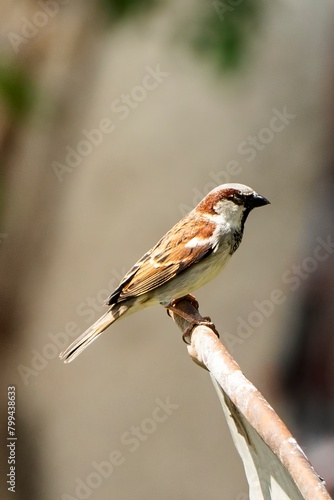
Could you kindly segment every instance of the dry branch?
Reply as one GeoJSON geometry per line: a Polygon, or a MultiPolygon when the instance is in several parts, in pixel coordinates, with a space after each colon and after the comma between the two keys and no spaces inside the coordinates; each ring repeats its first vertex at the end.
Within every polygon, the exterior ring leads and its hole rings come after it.
{"type": "MultiPolygon", "coordinates": [[[[244,376],[240,368],[231,355],[214,333],[214,329],[206,325],[199,325],[194,327],[190,334],[186,337],[189,341],[188,352],[195,362],[209,371],[223,408],[234,442],[243,462],[250,490],[250,499],[257,500],[281,500],[288,499],[323,500],[331,498],[326,489],[323,481],[316,472],[295,440],[284,424],[272,408],[250,381],[244,376]]],[[[177,304],[178,308],[198,321],[202,318],[192,302],[186,298],[177,304]]],[[[191,328],[191,324],[171,311],[171,316],[184,334],[191,328]]]]}

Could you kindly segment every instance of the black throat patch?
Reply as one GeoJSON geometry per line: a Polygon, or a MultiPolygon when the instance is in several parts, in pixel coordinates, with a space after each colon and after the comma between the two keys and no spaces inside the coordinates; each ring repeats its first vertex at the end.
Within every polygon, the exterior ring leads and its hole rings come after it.
{"type": "Polygon", "coordinates": [[[232,239],[231,250],[230,254],[232,255],[238,248],[241,242],[243,234],[243,227],[241,230],[237,230],[232,233],[232,239]]]}

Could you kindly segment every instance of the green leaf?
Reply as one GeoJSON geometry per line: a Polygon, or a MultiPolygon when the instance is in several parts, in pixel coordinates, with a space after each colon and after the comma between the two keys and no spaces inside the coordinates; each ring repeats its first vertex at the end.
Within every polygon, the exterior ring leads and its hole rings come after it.
{"type": "Polygon", "coordinates": [[[33,104],[34,96],[33,86],[25,73],[13,64],[14,65],[6,65],[0,66],[0,96],[14,119],[20,119],[26,116],[33,104]]]}
{"type": "Polygon", "coordinates": [[[113,19],[119,19],[131,14],[135,14],[148,9],[153,5],[157,3],[157,0],[102,0],[102,6],[110,16],[113,19]]]}

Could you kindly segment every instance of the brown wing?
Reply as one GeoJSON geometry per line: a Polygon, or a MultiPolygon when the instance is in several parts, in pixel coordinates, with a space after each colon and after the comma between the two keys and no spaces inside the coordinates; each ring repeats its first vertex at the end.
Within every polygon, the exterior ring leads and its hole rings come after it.
{"type": "Polygon", "coordinates": [[[210,254],[215,248],[214,242],[212,237],[215,227],[214,223],[208,220],[195,218],[189,214],[172,228],[160,241],[135,264],[125,276],[119,286],[110,297],[108,303],[110,305],[128,298],[144,294],[162,285],[171,279],[191,265],[198,262],[210,254]],[[185,246],[190,242],[190,246],[185,246]]]}

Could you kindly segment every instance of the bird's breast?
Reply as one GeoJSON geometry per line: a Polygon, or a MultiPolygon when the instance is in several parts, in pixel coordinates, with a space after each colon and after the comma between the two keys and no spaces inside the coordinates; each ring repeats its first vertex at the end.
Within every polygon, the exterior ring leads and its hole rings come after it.
{"type": "Polygon", "coordinates": [[[167,305],[174,299],[176,299],[192,292],[200,288],[209,282],[217,276],[227,263],[233,253],[232,248],[232,240],[226,238],[217,248],[216,250],[196,264],[191,265],[179,274],[163,285],[156,290],[157,298],[162,305],[167,305]]]}

